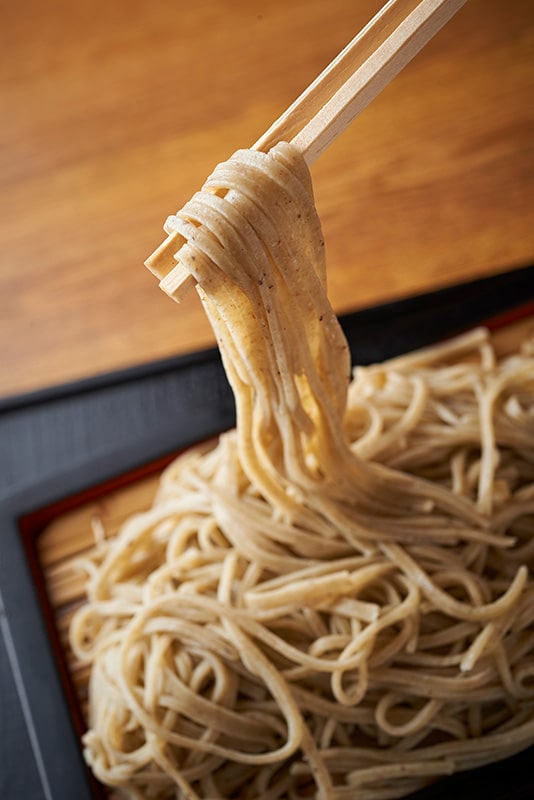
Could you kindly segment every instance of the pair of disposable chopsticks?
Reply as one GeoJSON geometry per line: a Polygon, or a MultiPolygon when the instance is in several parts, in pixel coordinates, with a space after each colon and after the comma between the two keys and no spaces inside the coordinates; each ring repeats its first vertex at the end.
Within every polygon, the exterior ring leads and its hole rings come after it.
{"type": "MultiPolygon", "coordinates": [[[[290,142],[300,151],[310,166],[443,26],[447,23],[466,0],[390,0],[252,147],[265,152],[281,141],[290,142]]],[[[172,233],[144,263],[160,280],[160,287],[176,300],[180,300],[194,283],[192,276],[179,262],[179,251],[185,240],[179,233],[172,233]]]]}

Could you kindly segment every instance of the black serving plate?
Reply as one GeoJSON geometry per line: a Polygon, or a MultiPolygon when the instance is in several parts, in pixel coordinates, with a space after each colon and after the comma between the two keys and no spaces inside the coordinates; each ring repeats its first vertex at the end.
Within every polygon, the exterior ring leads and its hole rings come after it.
{"type": "MultiPolygon", "coordinates": [[[[235,418],[234,402],[217,350],[208,350],[0,401],[0,799],[8,800],[88,800],[102,795],[84,767],[79,740],[81,725],[51,616],[35,549],[37,538],[48,522],[65,511],[161,467],[174,453],[233,426],[235,418]]],[[[534,313],[534,267],[528,267],[349,314],[340,318],[351,348],[353,364],[365,364],[386,359],[489,321],[501,325],[517,317],[534,313]]],[[[495,765],[440,781],[414,796],[423,800],[482,798],[526,800],[534,797],[534,772],[530,768],[533,749],[495,765]]]]}

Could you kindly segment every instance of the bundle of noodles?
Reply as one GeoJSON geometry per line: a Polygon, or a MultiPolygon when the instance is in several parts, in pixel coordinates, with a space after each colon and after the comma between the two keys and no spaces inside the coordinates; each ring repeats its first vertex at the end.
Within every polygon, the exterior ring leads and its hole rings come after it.
{"type": "Polygon", "coordinates": [[[237,426],[207,451],[190,451],[166,469],[153,508],[129,520],[101,558],[89,564],[88,603],[77,613],[70,632],[77,657],[92,662],[89,729],[84,739],[86,758],[97,776],[125,797],[266,800],[307,798],[377,800],[403,796],[443,775],[505,757],[534,743],[534,584],[530,570],[534,554],[534,359],[531,347],[498,362],[486,331],[380,365],[356,370],[351,382],[348,348],[326,295],[323,243],[306,165],[288,144],[267,153],[240,152],[214,172],[201,191],[166,226],[186,239],[178,258],[192,273],[215,332],[236,399],[237,426]]]}

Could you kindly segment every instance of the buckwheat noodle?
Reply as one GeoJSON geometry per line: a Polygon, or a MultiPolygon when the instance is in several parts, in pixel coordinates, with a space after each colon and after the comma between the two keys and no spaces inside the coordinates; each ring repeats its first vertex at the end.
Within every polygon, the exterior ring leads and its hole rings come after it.
{"type": "Polygon", "coordinates": [[[127,798],[382,800],[401,797],[440,777],[506,757],[534,743],[534,384],[533,342],[511,356],[497,360],[487,330],[479,329],[447,343],[355,371],[351,379],[348,345],[327,299],[323,240],[305,162],[290,145],[280,144],[268,154],[242,150],[216,169],[205,185],[165,227],[185,238],[178,259],[193,275],[217,339],[236,401],[237,425],[214,445],[185,453],[164,472],[153,508],[126,521],[119,535],[88,562],[88,599],[71,624],[71,643],[77,658],[91,663],[89,731],[84,736],[85,757],[98,778],[127,798]]]}

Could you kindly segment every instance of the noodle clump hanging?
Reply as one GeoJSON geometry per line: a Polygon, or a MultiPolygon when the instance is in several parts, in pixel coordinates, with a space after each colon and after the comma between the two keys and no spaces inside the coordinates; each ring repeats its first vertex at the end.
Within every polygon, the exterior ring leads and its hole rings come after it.
{"type": "Polygon", "coordinates": [[[442,776],[502,758],[534,744],[534,370],[533,343],[499,361],[484,329],[450,342],[351,373],[349,348],[326,295],[324,246],[307,167],[295,148],[283,143],[268,153],[241,151],[216,169],[205,185],[165,227],[184,237],[178,259],[192,274],[217,339],[236,402],[237,428],[221,436],[215,445],[183,454],[164,472],[153,508],[130,519],[88,566],[87,604],[78,611],[70,628],[74,655],[92,664],[89,729],[84,738],[86,759],[99,779],[127,798],[374,800],[401,797],[442,776]]]}

